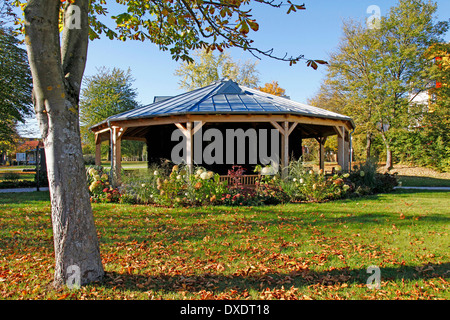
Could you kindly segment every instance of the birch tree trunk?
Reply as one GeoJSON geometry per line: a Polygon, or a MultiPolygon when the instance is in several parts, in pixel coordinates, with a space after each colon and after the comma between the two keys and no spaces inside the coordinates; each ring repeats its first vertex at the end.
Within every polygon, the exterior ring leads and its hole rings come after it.
{"type": "Polygon", "coordinates": [[[386,162],[384,170],[387,172],[391,170],[393,167],[392,151],[391,149],[390,142],[386,135],[384,131],[381,131],[381,135],[385,145],[386,151],[386,162]]]}
{"type": "Polygon", "coordinates": [[[79,270],[77,284],[83,285],[101,279],[104,273],[100,255],[98,240],[87,185],[80,138],[78,106],[81,83],[86,61],[89,29],[88,24],[88,0],[77,0],[72,3],[82,10],[73,11],[72,5],[65,5],[65,18],[72,17],[72,13],[78,14],[73,19],[80,19],[69,29],[67,23],[60,39],[59,24],[60,0],[29,0],[25,9],[25,38],[33,80],[33,100],[37,118],[44,143],[51,200],[53,232],[55,255],[55,266],[54,285],[58,287],[67,284],[67,280],[74,277],[69,270],[79,270]]]}

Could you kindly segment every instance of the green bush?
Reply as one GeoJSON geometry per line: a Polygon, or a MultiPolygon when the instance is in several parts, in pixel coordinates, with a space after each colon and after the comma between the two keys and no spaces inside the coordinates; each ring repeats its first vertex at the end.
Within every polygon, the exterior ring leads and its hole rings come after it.
{"type": "Polygon", "coordinates": [[[356,195],[363,195],[377,193],[391,192],[398,183],[396,176],[388,173],[380,174],[382,173],[377,172],[378,165],[372,158],[364,163],[354,166],[349,178],[352,183],[356,195]]]}
{"type": "Polygon", "coordinates": [[[289,174],[282,184],[284,189],[291,201],[315,201],[319,202],[329,200],[338,199],[347,195],[351,190],[350,184],[348,180],[349,176],[348,174],[335,174],[332,176],[326,176],[322,170],[316,172],[303,166],[301,158],[297,161],[292,161],[289,166],[289,174]]]}

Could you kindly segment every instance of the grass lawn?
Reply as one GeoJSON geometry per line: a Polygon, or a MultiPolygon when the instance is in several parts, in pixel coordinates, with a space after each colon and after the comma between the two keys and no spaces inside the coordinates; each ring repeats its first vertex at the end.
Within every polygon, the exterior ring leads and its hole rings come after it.
{"type": "Polygon", "coordinates": [[[50,205],[47,192],[20,194],[0,194],[0,299],[278,299],[450,299],[450,269],[450,195],[445,192],[418,192],[403,190],[393,193],[319,204],[295,204],[261,207],[160,208],[117,204],[93,204],[94,211],[106,276],[103,282],[90,285],[77,290],[63,289],[57,292],[51,288],[54,265],[50,205]],[[366,271],[371,264],[381,268],[381,290],[367,289],[366,282],[370,275],[366,271]]]}
{"type": "Polygon", "coordinates": [[[450,179],[444,179],[431,177],[409,176],[400,176],[402,175],[398,176],[398,181],[402,183],[400,184],[403,186],[426,187],[450,187],[450,179]]]}

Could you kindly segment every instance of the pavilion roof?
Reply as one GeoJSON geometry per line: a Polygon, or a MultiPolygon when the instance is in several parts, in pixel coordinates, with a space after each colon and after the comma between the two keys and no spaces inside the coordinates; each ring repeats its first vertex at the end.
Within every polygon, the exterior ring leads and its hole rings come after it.
{"type": "Polygon", "coordinates": [[[231,80],[225,79],[211,83],[207,86],[171,97],[164,97],[164,99],[155,99],[156,102],[112,116],[93,126],[92,128],[111,121],[122,121],[167,116],[194,114],[286,114],[290,114],[339,120],[350,121],[354,127],[352,119],[347,116],[291,100],[287,98],[277,96],[243,86],[231,80]]]}

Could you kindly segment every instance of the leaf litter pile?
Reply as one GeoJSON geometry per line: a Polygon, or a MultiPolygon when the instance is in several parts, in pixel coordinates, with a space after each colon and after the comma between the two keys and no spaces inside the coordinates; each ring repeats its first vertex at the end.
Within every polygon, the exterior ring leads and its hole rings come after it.
{"type": "Polygon", "coordinates": [[[104,280],[75,290],[51,288],[54,265],[50,205],[46,197],[42,195],[31,198],[18,194],[11,200],[0,194],[0,299],[448,299],[450,273],[449,252],[449,212],[450,202],[443,193],[403,193],[318,204],[296,204],[261,207],[158,208],[147,206],[93,204],[103,263],[106,272],[104,280]],[[366,283],[370,275],[366,269],[372,265],[379,266],[381,273],[381,289],[369,289],[366,283]]]}

